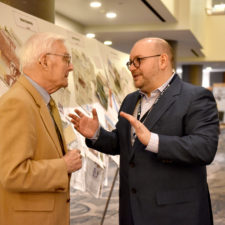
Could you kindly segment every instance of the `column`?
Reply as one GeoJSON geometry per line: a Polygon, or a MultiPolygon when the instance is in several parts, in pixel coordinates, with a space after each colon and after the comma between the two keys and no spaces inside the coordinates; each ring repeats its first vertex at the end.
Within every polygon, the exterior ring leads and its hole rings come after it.
{"type": "Polygon", "coordinates": [[[182,79],[187,82],[191,83],[195,85],[202,86],[202,72],[203,66],[201,65],[183,65],[182,68],[182,79]]]}

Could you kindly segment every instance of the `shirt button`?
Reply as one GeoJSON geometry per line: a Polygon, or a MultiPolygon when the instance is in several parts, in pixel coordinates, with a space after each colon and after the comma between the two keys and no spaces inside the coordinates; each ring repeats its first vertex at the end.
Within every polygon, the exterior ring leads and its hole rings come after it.
{"type": "Polygon", "coordinates": [[[135,194],[137,193],[137,190],[134,188],[132,188],[131,191],[134,195],[135,194]]]}

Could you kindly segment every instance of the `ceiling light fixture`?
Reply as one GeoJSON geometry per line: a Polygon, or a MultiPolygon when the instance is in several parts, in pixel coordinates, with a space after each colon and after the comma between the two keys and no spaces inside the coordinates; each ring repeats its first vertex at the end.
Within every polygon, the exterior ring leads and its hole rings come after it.
{"type": "Polygon", "coordinates": [[[87,33],[86,36],[88,38],[95,38],[95,34],[93,33],[87,33]]]}
{"type": "Polygon", "coordinates": [[[94,8],[98,8],[102,6],[100,5],[102,5],[100,1],[93,1],[91,2],[90,3],[90,7],[94,8]]]}
{"type": "Polygon", "coordinates": [[[118,16],[117,15],[117,14],[113,12],[108,12],[107,14],[106,12],[106,17],[112,19],[118,16]]]}
{"type": "Polygon", "coordinates": [[[104,41],[104,44],[107,45],[112,45],[112,41],[106,40],[108,41],[104,41]]]}

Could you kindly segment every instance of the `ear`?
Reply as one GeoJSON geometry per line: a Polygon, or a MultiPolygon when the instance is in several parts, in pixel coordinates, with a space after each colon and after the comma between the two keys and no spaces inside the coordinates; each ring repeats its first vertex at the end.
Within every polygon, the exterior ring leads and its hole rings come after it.
{"type": "Polygon", "coordinates": [[[167,68],[168,62],[169,59],[167,54],[163,53],[164,54],[161,54],[159,62],[159,67],[160,65],[161,70],[165,70],[166,66],[167,68]]]}
{"type": "Polygon", "coordinates": [[[38,62],[39,62],[40,66],[44,69],[46,70],[48,66],[46,55],[41,55],[38,62]]]}

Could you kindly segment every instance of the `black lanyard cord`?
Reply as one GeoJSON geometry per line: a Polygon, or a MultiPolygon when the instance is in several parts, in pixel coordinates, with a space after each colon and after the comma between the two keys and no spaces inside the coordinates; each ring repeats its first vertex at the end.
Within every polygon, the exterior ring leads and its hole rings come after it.
{"type": "Polygon", "coordinates": [[[140,119],[142,109],[141,108],[142,101],[142,97],[140,94],[140,99],[138,109],[137,116],[137,120],[141,120],[139,121],[144,122],[146,118],[152,110],[153,108],[157,103],[160,99],[161,97],[169,87],[171,83],[171,81],[163,90],[160,94],[156,99],[153,104],[148,111],[144,114],[142,118],[140,119]]]}

